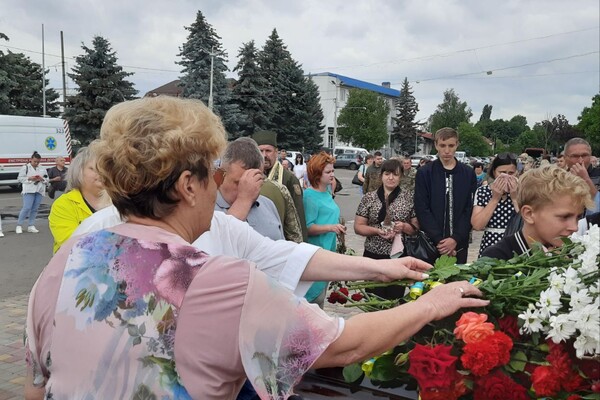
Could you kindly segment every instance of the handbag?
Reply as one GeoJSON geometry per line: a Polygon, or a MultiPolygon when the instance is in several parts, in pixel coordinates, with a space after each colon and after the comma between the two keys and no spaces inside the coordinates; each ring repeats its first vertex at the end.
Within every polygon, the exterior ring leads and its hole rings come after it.
{"type": "Polygon", "coordinates": [[[357,171],[354,176],[352,180],[352,184],[362,186],[363,184],[363,182],[359,180],[358,175],[359,171],[357,171]]]}
{"type": "Polygon", "coordinates": [[[406,222],[416,230],[415,234],[410,236],[406,235],[404,239],[404,255],[413,257],[432,264],[435,262],[440,255],[435,245],[427,235],[425,232],[417,228],[409,222],[406,222]]]}
{"type": "Polygon", "coordinates": [[[334,194],[337,193],[343,189],[342,183],[336,178],[334,178],[336,182],[336,186],[334,192],[334,194]]]}

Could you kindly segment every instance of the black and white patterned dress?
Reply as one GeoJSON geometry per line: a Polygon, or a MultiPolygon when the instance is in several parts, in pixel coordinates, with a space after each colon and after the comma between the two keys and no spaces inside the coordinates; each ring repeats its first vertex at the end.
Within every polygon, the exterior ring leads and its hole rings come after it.
{"type": "MultiPolygon", "coordinates": [[[[479,257],[485,248],[495,244],[504,237],[504,230],[505,230],[511,217],[516,213],[510,194],[506,194],[499,202],[486,226],[484,234],[482,238],[479,253],[479,257]]],[[[489,185],[485,185],[478,188],[475,194],[474,206],[486,207],[492,198],[492,191],[489,185]]]]}

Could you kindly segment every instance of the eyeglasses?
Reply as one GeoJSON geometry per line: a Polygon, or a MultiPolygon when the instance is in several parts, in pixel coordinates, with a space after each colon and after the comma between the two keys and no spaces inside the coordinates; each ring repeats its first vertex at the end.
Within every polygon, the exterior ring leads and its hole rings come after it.
{"type": "Polygon", "coordinates": [[[517,156],[513,153],[501,153],[496,156],[501,160],[507,160],[505,159],[513,160],[517,161],[517,156]]]}
{"type": "Polygon", "coordinates": [[[223,182],[226,175],[226,171],[224,169],[219,167],[215,169],[213,173],[213,177],[214,181],[217,186],[217,189],[221,186],[223,182]]]}

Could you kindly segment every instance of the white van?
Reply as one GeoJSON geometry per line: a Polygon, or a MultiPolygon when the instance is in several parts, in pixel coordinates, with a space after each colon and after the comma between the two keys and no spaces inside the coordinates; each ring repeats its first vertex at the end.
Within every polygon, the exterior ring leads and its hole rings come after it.
{"type": "Polygon", "coordinates": [[[356,156],[363,160],[369,153],[366,149],[362,148],[343,146],[337,146],[334,151],[334,157],[337,156],[341,154],[351,154],[356,156]]]}
{"type": "Polygon", "coordinates": [[[455,153],[455,157],[459,162],[464,163],[469,163],[469,159],[466,156],[466,152],[462,151],[456,151],[455,153]]]}
{"type": "Polygon", "coordinates": [[[0,115],[0,185],[9,185],[13,187],[18,187],[17,177],[21,167],[29,162],[32,154],[36,150],[42,158],[40,164],[47,168],[55,166],[55,157],[62,156],[66,158],[66,164],[70,164],[71,152],[71,135],[66,120],[55,118],[31,117],[0,115]]]}

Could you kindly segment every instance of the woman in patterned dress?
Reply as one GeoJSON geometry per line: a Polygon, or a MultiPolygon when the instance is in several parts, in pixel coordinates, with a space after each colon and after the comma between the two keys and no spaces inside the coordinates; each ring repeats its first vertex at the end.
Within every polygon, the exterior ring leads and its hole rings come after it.
{"type": "MultiPolygon", "coordinates": [[[[409,337],[432,320],[443,318],[463,307],[485,306],[490,302],[470,297],[482,293],[466,281],[442,285],[411,303],[380,312],[358,315],[344,322],[297,297],[256,268],[253,263],[228,256],[211,256],[190,244],[210,228],[217,191],[225,173],[213,166],[226,144],[226,133],[218,117],[198,100],[159,96],[120,103],[109,110],[103,121],[100,140],[94,145],[98,170],[110,198],[127,223],[72,238],[65,242],[41,273],[30,295],[26,327],[27,376],[24,390],[26,400],[91,398],[106,399],[158,398],[163,399],[234,399],[247,376],[261,399],[288,399],[294,387],[308,369],[346,365],[378,355],[409,337]]],[[[427,264],[408,258],[397,267],[404,272],[402,279],[426,279],[427,264]]]]}
{"type": "Polygon", "coordinates": [[[490,165],[488,177],[494,180],[491,184],[482,186],[477,189],[474,200],[474,207],[472,212],[471,223],[474,230],[485,231],[481,241],[479,256],[488,247],[498,242],[504,235],[505,230],[510,219],[517,213],[519,209],[515,199],[518,184],[517,173],[517,157],[511,153],[500,153],[494,159],[490,165]]]}
{"type": "MultiPolygon", "coordinates": [[[[394,239],[397,234],[413,235],[418,224],[414,209],[414,191],[408,188],[400,187],[400,182],[403,175],[403,165],[398,159],[389,159],[382,164],[381,172],[382,184],[377,190],[367,193],[362,197],[357,210],[354,225],[354,229],[357,234],[366,237],[363,256],[375,259],[383,259],[390,258],[394,239]]],[[[389,299],[396,299],[403,296],[403,288],[393,286],[379,289],[372,291],[380,296],[389,299]]]]}

